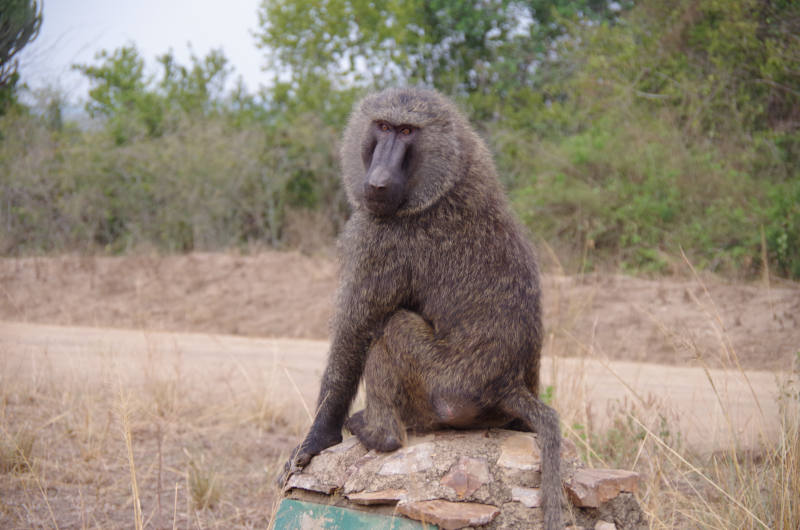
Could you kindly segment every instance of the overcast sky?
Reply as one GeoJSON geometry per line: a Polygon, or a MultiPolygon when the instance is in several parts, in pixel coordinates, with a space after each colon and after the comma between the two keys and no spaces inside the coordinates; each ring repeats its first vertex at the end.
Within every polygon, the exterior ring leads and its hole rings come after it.
{"type": "Polygon", "coordinates": [[[262,71],[263,54],[256,46],[252,32],[258,28],[257,10],[260,0],[228,0],[224,2],[205,0],[45,0],[43,24],[38,38],[21,52],[19,70],[23,81],[34,89],[50,86],[61,88],[71,100],[85,99],[88,85],[80,74],[70,70],[70,65],[76,63],[94,63],[95,54],[102,49],[112,50],[130,42],[134,42],[150,71],[155,71],[156,64],[155,57],[171,49],[180,64],[188,64],[190,55],[187,43],[191,43],[193,52],[201,58],[213,48],[221,48],[234,70],[233,79],[241,74],[250,92],[267,83],[271,76],[262,71]]]}

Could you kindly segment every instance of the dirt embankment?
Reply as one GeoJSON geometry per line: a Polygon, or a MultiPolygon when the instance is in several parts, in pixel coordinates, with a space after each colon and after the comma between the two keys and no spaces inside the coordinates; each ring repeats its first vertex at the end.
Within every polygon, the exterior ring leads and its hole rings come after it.
{"type": "MultiPolygon", "coordinates": [[[[73,256],[0,260],[0,320],[42,323],[225,333],[258,336],[327,339],[336,282],[336,264],[331,258],[305,256],[297,253],[263,252],[251,255],[197,253],[179,256],[79,257],[73,256]]],[[[568,340],[556,341],[564,351],[549,351],[557,356],[587,354],[614,359],[685,365],[702,360],[713,366],[728,365],[734,355],[744,368],[764,370],[787,369],[800,348],[800,285],[783,282],[779,285],[733,284],[713,279],[643,279],[614,275],[571,277],[545,275],[544,282],[547,330],[568,340]]]]}

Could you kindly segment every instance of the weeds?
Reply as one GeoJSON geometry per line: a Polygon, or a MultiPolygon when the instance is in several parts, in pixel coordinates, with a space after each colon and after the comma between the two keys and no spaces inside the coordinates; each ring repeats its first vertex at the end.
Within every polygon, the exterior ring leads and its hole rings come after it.
{"type": "Polygon", "coordinates": [[[199,460],[193,457],[187,452],[188,461],[187,482],[188,488],[194,507],[199,510],[212,509],[216,507],[222,495],[222,486],[218,474],[205,462],[205,458],[202,455],[199,460]]]}
{"type": "Polygon", "coordinates": [[[143,527],[143,523],[141,503],[134,459],[132,437],[129,412],[127,407],[128,403],[128,399],[124,396],[122,388],[120,388],[121,409],[121,414],[122,426],[127,453],[130,473],[130,481],[132,493],[132,502],[134,510],[134,520],[136,529],[141,530],[143,527]]]}
{"type": "MultiPolygon", "coordinates": [[[[613,372],[616,384],[627,389],[628,396],[611,402],[607,410],[593,411],[586,390],[571,387],[576,379],[597,379],[590,374],[571,372],[566,382],[559,378],[561,369],[554,371],[556,408],[561,411],[565,434],[576,442],[581,458],[589,464],[637,470],[641,477],[640,500],[653,528],[800,528],[800,502],[797,496],[800,486],[800,352],[790,371],[759,378],[743,369],[718,307],[705,284],[684,255],[684,259],[694,277],[699,295],[690,290],[686,301],[703,309],[708,330],[717,337],[716,351],[701,350],[684,329],[666,329],[656,323],[665,338],[690,350],[694,364],[700,368],[704,378],[686,385],[705,385],[707,398],[698,402],[701,420],[711,433],[717,421],[721,447],[711,452],[688,442],[685,435],[686,418],[676,414],[671,406],[674,395],[644,396],[638,393],[635,382],[613,372]],[[736,403],[747,403],[754,415],[743,428],[736,403]],[[776,402],[765,402],[763,391],[767,385],[780,391],[776,402]],[[710,365],[723,365],[723,369],[711,369],[710,365]]],[[[594,344],[580,344],[581,360],[562,359],[557,362],[586,372],[601,354],[594,344]]],[[[555,320],[568,327],[556,333],[575,339],[569,328],[575,320],[569,306],[555,320]]],[[[569,350],[555,340],[547,346],[551,354],[569,350]]],[[[665,373],[672,368],[663,367],[665,380],[678,376],[665,373]]],[[[614,370],[607,362],[599,361],[608,372],[614,370]]]]}
{"type": "Polygon", "coordinates": [[[18,474],[25,473],[31,470],[32,466],[32,453],[34,444],[36,440],[35,433],[27,429],[23,429],[15,435],[11,436],[4,436],[0,442],[0,473],[13,473],[18,474]]]}
{"type": "MultiPolygon", "coordinates": [[[[81,346],[67,353],[35,343],[0,351],[0,469],[1,527],[182,527],[223,528],[266,527],[278,493],[273,479],[309,421],[308,379],[281,360],[291,356],[289,342],[266,341],[258,356],[240,350],[245,339],[214,337],[213,354],[196,354],[173,335],[121,333],[103,341],[84,329],[81,346]]],[[[695,367],[693,380],[682,367],[661,366],[664,380],[692,387],[698,394],[696,407],[703,422],[720,424],[719,438],[706,440],[713,452],[697,446],[696,428],[675,408],[679,396],[641,392],[637,379],[607,362],[596,338],[603,324],[597,321],[584,334],[578,329],[594,298],[592,277],[580,278],[581,295],[556,300],[543,363],[543,397],[561,413],[565,435],[574,440],[583,459],[592,466],[634,469],[641,474],[639,498],[653,528],[770,528],[796,530],[800,524],[800,434],[798,410],[799,354],[791,372],[746,373],[737,362],[735,343],[700,276],[695,276],[693,287],[683,302],[688,306],[701,306],[706,332],[716,338],[702,349],[684,327],[653,326],[655,335],[686,350],[695,367]],[[776,403],[759,397],[760,410],[744,427],[734,403],[753,403],[770,384],[779,392],[776,403]],[[599,401],[596,389],[617,391],[621,398],[599,401]]],[[[555,288],[550,297],[562,296],[555,288]]]]}
{"type": "MultiPolygon", "coordinates": [[[[73,371],[75,357],[22,348],[1,354],[3,383],[0,387],[0,461],[3,467],[0,476],[0,527],[209,528],[266,527],[277,490],[273,479],[295,439],[270,433],[267,427],[252,421],[251,407],[241,405],[259,402],[240,379],[227,375],[220,381],[218,372],[203,364],[189,363],[172,347],[145,341],[131,353],[114,353],[123,343],[73,353],[82,360],[82,371],[73,371]],[[225,502],[225,498],[236,499],[236,503],[225,502]]],[[[249,374],[256,374],[260,368],[248,365],[249,374]]],[[[276,419],[270,430],[286,421],[276,419]]]]}

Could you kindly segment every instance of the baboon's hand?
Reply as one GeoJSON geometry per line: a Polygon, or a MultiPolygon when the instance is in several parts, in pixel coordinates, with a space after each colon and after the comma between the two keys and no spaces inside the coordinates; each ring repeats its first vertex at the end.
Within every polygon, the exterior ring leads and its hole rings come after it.
{"type": "MultiPolygon", "coordinates": [[[[306,460],[303,465],[297,465],[298,455],[301,451],[302,443],[293,449],[289,458],[280,472],[276,481],[279,488],[283,488],[286,484],[290,476],[302,468],[307,462],[306,460]]],[[[310,461],[310,455],[308,459],[310,461]]]]}
{"type": "Polygon", "coordinates": [[[283,488],[291,475],[297,472],[303,468],[310,462],[311,458],[325,449],[342,441],[341,430],[327,432],[312,427],[312,429],[301,444],[296,447],[292,452],[277,480],[279,487],[283,488]]]}

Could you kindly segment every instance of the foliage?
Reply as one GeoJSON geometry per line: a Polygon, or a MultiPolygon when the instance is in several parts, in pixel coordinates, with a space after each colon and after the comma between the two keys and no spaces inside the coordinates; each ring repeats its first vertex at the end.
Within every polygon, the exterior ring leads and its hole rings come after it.
{"type": "Polygon", "coordinates": [[[781,275],[800,279],[800,75],[796,67],[800,53],[800,3],[780,1],[604,2],[593,0],[372,3],[355,0],[263,0],[259,9],[258,41],[276,78],[256,95],[229,81],[232,68],[218,50],[179,65],[171,52],[158,57],[151,72],[133,44],[98,54],[96,64],[75,66],[92,84],[87,108],[100,125],[81,128],[63,120],[64,97],[52,93],[34,113],[19,108],[0,120],[0,132],[16,131],[0,143],[0,208],[3,254],[77,248],[118,252],[146,243],[170,250],[211,249],[262,241],[277,247],[298,243],[297,230],[337,232],[348,214],[337,173],[338,141],[353,102],[367,90],[395,84],[432,85],[455,98],[490,145],[513,204],[534,235],[543,238],[568,270],[586,270],[606,262],[632,272],[668,273],[681,250],[699,267],[744,277],[762,273],[764,264],[781,275]]]}
{"type": "Polygon", "coordinates": [[[333,140],[313,119],[294,127],[295,132],[305,134],[306,144],[286,142],[286,134],[254,127],[238,128],[219,118],[180,122],[176,131],[164,133],[160,138],[141,138],[124,146],[116,145],[115,138],[102,131],[55,134],[41,121],[22,116],[5,119],[4,126],[13,127],[20,133],[0,144],[0,159],[10,180],[0,184],[4,230],[0,243],[2,254],[73,250],[123,252],[146,243],[171,251],[227,248],[260,240],[277,247],[282,246],[286,210],[305,208],[327,209],[332,217],[343,215],[334,209],[341,204],[334,166],[328,147],[333,140]]]}
{"type": "Polygon", "coordinates": [[[157,82],[151,77],[145,76],[145,64],[134,44],[129,44],[110,53],[104,50],[98,53],[96,59],[102,63],[98,65],[74,65],[75,69],[87,76],[93,85],[89,92],[90,101],[86,106],[91,115],[106,119],[116,143],[121,145],[139,136],[158,137],[175,124],[181,115],[194,115],[201,116],[213,114],[217,107],[228,74],[227,61],[221,51],[213,50],[203,59],[191,54],[191,66],[187,67],[177,64],[171,51],[157,58],[162,70],[161,78],[157,82]]]}
{"type": "Polygon", "coordinates": [[[14,100],[15,90],[19,77],[17,71],[18,63],[14,58],[26,45],[37,37],[42,21],[42,3],[34,0],[0,0],[0,116],[14,100]]]}
{"type": "Polygon", "coordinates": [[[607,3],[594,0],[523,1],[503,0],[459,1],[447,0],[375,3],[362,0],[316,0],[312,2],[299,2],[292,0],[263,0],[259,12],[260,27],[259,44],[267,53],[273,71],[289,74],[295,89],[311,80],[326,76],[338,85],[347,84],[382,86],[399,83],[428,85],[453,94],[481,93],[485,97],[500,86],[529,85],[528,71],[545,60],[553,42],[565,32],[557,16],[580,16],[587,20],[613,19],[617,11],[609,8],[607,3]]]}
{"type": "Polygon", "coordinates": [[[0,474],[5,473],[10,473],[21,474],[30,471],[33,466],[32,450],[37,436],[29,429],[23,429],[14,436],[9,433],[3,432],[3,436],[0,439],[0,474]]]}
{"type": "Polygon", "coordinates": [[[665,255],[678,256],[682,248],[687,250],[699,264],[717,270],[748,270],[759,265],[752,260],[760,250],[759,226],[770,221],[755,205],[764,200],[769,189],[727,163],[713,145],[687,145],[679,132],[669,127],[653,128],[647,118],[625,120],[608,116],[583,131],[557,143],[547,142],[537,147],[532,165],[536,178],[512,191],[517,209],[534,232],[548,240],[567,242],[575,256],[587,251],[600,256],[613,256],[624,269],[665,272],[669,269],[665,255]],[[714,219],[714,224],[703,222],[709,216],[714,219]]]}
{"type": "Polygon", "coordinates": [[[192,458],[188,461],[187,482],[194,508],[199,510],[212,509],[216,508],[222,496],[222,488],[218,474],[205,463],[205,459],[201,456],[199,463],[192,458]]]}
{"type": "Polygon", "coordinates": [[[105,128],[62,127],[57,120],[61,103],[56,93],[47,104],[56,110],[39,115],[16,111],[0,120],[0,131],[16,131],[0,144],[0,169],[7,178],[0,181],[0,211],[5,229],[0,237],[0,252],[5,254],[70,250],[123,252],[144,244],[174,251],[226,248],[261,240],[277,248],[283,245],[287,210],[313,209],[327,213],[319,221],[335,228],[342,223],[344,199],[339,187],[332,147],[336,142],[335,131],[312,115],[268,114],[256,97],[242,93],[241,84],[230,94],[223,92],[227,60],[217,51],[202,59],[193,57],[190,68],[176,63],[170,53],[159,58],[163,74],[158,81],[145,76],[145,64],[132,45],[110,52],[101,52],[102,65],[78,67],[94,82],[88,109],[105,121],[105,128]]]}
{"type": "Polygon", "coordinates": [[[778,267],[780,273],[788,277],[800,278],[800,179],[779,183],[768,190],[768,205],[765,212],[767,230],[766,235],[767,245],[771,252],[771,257],[778,267]]]}
{"type": "MultiPolygon", "coordinates": [[[[563,62],[572,66],[573,74],[548,85],[551,92],[562,95],[539,118],[540,124],[550,124],[553,133],[541,132],[528,139],[525,167],[519,169],[512,164],[512,186],[518,207],[535,232],[570,249],[572,256],[609,257],[631,270],[669,270],[665,255],[676,255],[682,248],[700,264],[715,270],[753,274],[761,267],[761,228],[766,231],[767,259],[781,274],[797,277],[798,255],[790,241],[798,241],[798,225],[794,199],[799,178],[797,110],[800,106],[800,78],[794,65],[800,55],[800,43],[795,36],[800,24],[800,10],[796,3],[718,2],[712,1],[664,3],[642,2],[615,23],[588,24],[580,19],[565,20],[571,35],[556,48],[563,62]]],[[[500,166],[508,153],[518,157],[526,140],[505,142],[510,133],[500,126],[500,166]]]]}
{"type": "Polygon", "coordinates": [[[746,131],[779,130],[797,127],[800,74],[794,66],[800,56],[800,45],[795,36],[800,27],[800,7],[794,2],[775,2],[702,0],[698,2],[661,3],[645,2],[631,11],[624,24],[588,26],[580,24],[573,26],[573,32],[582,39],[566,42],[565,51],[579,67],[575,85],[590,94],[579,101],[593,103],[593,110],[602,112],[605,105],[624,99],[629,103],[673,110],[685,132],[713,137],[746,131]]]}

